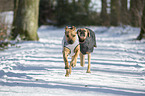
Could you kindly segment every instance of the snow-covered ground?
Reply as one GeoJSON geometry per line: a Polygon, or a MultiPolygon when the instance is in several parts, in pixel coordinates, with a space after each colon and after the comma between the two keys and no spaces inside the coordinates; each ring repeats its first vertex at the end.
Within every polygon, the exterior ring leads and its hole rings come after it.
{"type": "Polygon", "coordinates": [[[6,11],[8,12],[4,12],[0,13],[0,20],[1,22],[5,22],[7,24],[12,24],[13,18],[13,11],[6,11]]]}
{"type": "Polygon", "coordinates": [[[93,51],[91,59],[91,73],[86,73],[87,67],[87,55],[86,58],[86,63],[85,67],[81,67],[79,63],[80,63],[80,58],[78,58],[77,66],[72,69],[72,73],[69,77],[65,77],[65,73],[64,64],[62,56],[62,47],[61,43],[64,33],[64,28],[58,28],[50,26],[41,26],[38,31],[40,39],[38,42],[34,41],[24,42],[18,43],[17,45],[4,50],[5,51],[0,51],[0,96],[69,96],[129,96],[145,96],[145,40],[139,41],[134,40],[138,35],[140,30],[139,28],[127,27],[123,28],[119,27],[88,27],[95,31],[97,39],[97,43],[98,47],[93,51]]]}

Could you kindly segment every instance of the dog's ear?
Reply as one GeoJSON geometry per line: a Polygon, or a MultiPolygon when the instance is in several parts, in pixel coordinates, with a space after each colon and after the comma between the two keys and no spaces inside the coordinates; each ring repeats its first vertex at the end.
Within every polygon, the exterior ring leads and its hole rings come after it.
{"type": "Polygon", "coordinates": [[[68,29],[68,26],[66,26],[65,29],[68,29]]]}
{"type": "Polygon", "coordinates": [[[90,37],[90,32],[87,28],[88,37],[90,37]]]}
{"type": "Polygon", "coordinates": [[[73,28],[71,29],[76,30],[76,27],[74,26],[71,27],[73,28]]]}
{"type": "Polygon", "coordinates": [[[78,29],[77,32],[78,35],[78,32],[82,31],[80,30],[82,29],[78,29]]]}

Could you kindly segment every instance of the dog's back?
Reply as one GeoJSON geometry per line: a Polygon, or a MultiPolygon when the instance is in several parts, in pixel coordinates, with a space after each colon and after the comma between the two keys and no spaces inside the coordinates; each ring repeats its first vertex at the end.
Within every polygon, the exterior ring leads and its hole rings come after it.
{"type": "Polygon", "coordinates": [[[91,38],[90,42],[92,42],[93,46],[96,47],[97,46],[96,43],[96,39],[95,34],[91,29],[85,28],[88,29],[90,32],[90,40],[91,38]]]}
{"type": "Polygon", "coordinates": [[[89,30],[90,34],[90,36],[87,36],[87,37],[84,42],[80,43],[80,50],[82,54],[86,54],[86,52],[90,52],[89,53],[93,52],[94,48],[95,46],[96,48],[96,39],[95,34],[91,29],[85,28],[89,30]]]}

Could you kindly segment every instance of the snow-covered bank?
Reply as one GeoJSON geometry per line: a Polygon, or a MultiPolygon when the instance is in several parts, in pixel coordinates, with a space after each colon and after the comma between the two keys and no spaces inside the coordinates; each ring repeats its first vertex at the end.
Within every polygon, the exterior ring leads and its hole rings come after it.
{"type": "Polygon", "coordinates": [[[9,38],[12,27],[13,17],[13,11],[10,11],[6,12],[0,12],[0,44],[1,46],[0,49],[4,49],[2,48],[1,47],[4,47],[10,44],[7,44],[9,40],[7,39],[9,38]],[[1,44],[2,43],[4,44],[1,44]]]}
{"type": "Polygon", "coordinates": [[[85,67],[80,67],[80,60],[78,57],[78,62],[76,67],[72,69],[72,74],[66,79],[65,74],[64,64],[62,56],[62,48],[61,41],[63,37],[64,33],[64,28],[58,28],[51,26],[41,26],[38,31],[39,36],[41,41],[35,42],[32,41],[20,43],[16,45],[21,47],[12,47],[6,50],[0,52],[0,95],[3,96],[64,96],[68,96],[66,95],[73,96],[75,95],[80,96],[145,96],[145,40],[139,41],[134,40],[138,35],[140,30],[139,28],[127,27],[123,28],[119,27],[109,27],[111,28],[103,27],[88,27],[95,31],[97,39],[98,48],[95,48],[94,53],[92,53],[91,62],[91,74],[86,73],[87,65],[87,55],[86,58],[86,63],[85,67]]]}
{"type": "Polygon", "coordinates": [[[0,13],[0,17],[2,21],[3,20],[6,24],[12,24],[13,20],[13,11],[7,11],[9,12],[4,12],[0,13]]]}

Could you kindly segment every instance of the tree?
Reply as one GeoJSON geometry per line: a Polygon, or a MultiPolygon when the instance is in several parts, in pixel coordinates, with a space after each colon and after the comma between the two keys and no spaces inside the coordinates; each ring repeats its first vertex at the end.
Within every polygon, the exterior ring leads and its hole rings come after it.
{"type": "Polygon", "coordinates": [[[141,26],[141,19],[143,7],[143,4],[144,0],[131,0],[130,3],[130,16],[131,20],[129,21],[131,21],[131,25],[135,27],[137,27],[141,26]]]}
{"type": "Polygon", "coordinates": [[[65,6],[64,0],[57,0],[57,24],[58,26],[63,25],[65,25],[66,21],[66,13],[65,9],[67,9],[67,6],[65,6]],[[65,8],[64,9],[64,7],[65,7],[65,8]]]}
{"type": "MultiPolygon", "coordinates": [[[[144,38],[145,40],[145,21],[144,23],[145,19],[145,5],[144,7],[142,17],[141,30],[139,36],[138,35],[137,39],[140,40],[144,38]]],[[[145,3],[144,1],[144,6],[145,4],[145,3]]]]}
{"type": "Polygon", "coordinates": [[[119,0],[111,0],[111,25],[116,26],[118,26],[120,22],[120,7],[119,0]]]}
{"type": "Polygon", "coordinates": [[[90,8],[89,5],[91,1],[92,0],[72,0],[72,2],[69,2],[69,0],[57,0],[57,24],[58,26],[65,25],[86,25],[90,24],[90,20],[91,22],[89,12],[90,11],[89,8],[90,8]]]}
{"type": "Polygon", "coordinates": [[[52,8],[50,7],[52,7],[51,2],[51,0],[40,0],[39,9],[39,26],[48,24],[47,19],[49,19],[53,16],[52,12],[52,8]]]}
{"type": "Polygon", "coordinates": [[[84,7],[87,14],[89,14],[89,5],[91,2],[91,0],[84,0],[84,7]]]}
{"type": "Polygon", "coordinates": [[[127,6],[127,0],[121,0],[121,16],[120,20],[121,18],[121,23],[126,25],[129,24],[128,15],[129,17],[127,6]]]}
{"type": "Polygon", "coordinates": [[[101,12],[100,16],[101,20],[101,25],[106,26],[107,24],[108,26],[110,22],[109,21],[109,17],[107,13],[107,1],[105,0],[101,0],[102,4],[101,12]]]}
{"type": "Polygon", "coordinates": [[[13,28],[11,34],[12,39],[15,39],[17,36],[18,35],[18,31],[15,30],[14,26],[16,26],[16,15],[17,17],[16,13],[17,15],[18,5],[18,1],[20,0],[14,0],[14,10],[13,21],[13,25],[12,23],[13,28]]]}
{"type": "Polygon", "coordinates": [[[14,10],[14,15],[13,28],[11,33],[12,39],[14,39],[19,35],[21,36],[19,37],[23,40],[37,40],[39,39],[37,33],[38,26],[38,22],[39,6],[39,0],[14,0],[14,5],[15,3],[14,10]]]}

